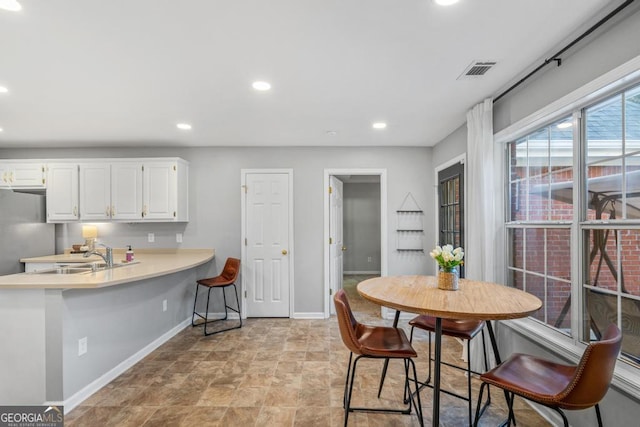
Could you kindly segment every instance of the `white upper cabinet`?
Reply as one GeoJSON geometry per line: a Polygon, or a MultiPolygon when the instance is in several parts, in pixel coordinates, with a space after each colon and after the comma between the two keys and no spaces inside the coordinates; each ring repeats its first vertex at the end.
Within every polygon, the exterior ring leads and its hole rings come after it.
{"type": "Polygon", "coordinates": [[[143,167],[142,162],[121,162],[121,163],[111,163],[111,216],[113,220],[121,220],[140,221],[142,218],[143,207],[142,186],[142,171],[143,167]]]}
{"type": "Polygon", "coordinates": [[[181,159],[144,162],[143,169],[143,220],[148,221],[188,221],[188,163],[181,159]]]}
{"type": "Polygon", "coordinates": [[[54,163],[47,166],[47,187],[46,192],[47,222],[62,222],[79,220],[79,180],[78,165],[75,163],[54,163]]]}
{"type": "Polygon", "coordinates": [[[85,221],[102,221],[111,219],[111,172],[109,163],[95,163],[81,163],[79,166],[79,192],[80,220],[85,221]]]}
{"type": "Polygon", "coordinates": [[[24,167],[27,163],[0,161],[0,178],[19,175],[15,173],[11,175],[7,165],[11,166],[11,171],[20,171],[20,184],[25,188],[27,182],[34,183],[36,179],[46,183],[47,205],[47,222],[58,222],[82,221],[91,222],[117,221],[126,222],[188,222],[188,183],[189,163],[179,158],[124,158],[122,159],[107,159],[57,160],[45,168],[39,163],[32,163],[30,167],[24,167]],[[41,175],[38,179],[35,170],[46,170],[46,179],[41,175]],[[35,175],[28,179],[27,170],[31,170],[35,175]],[[22,168],[14,167],[21,164],[22,168]]]}
{"type": "Polygon", "coordinates": [[[33,163],[2,161],[0,164],[0,188],[27,188],[34,189],[45,188],[45,163],[33,163]]]}

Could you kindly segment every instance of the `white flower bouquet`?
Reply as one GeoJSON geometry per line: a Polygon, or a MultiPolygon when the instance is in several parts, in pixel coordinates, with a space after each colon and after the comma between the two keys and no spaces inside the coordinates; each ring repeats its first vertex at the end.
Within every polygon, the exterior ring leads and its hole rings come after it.
{"type": "Polygon", "coordinates": [[[460,247],[454,249],[452,245],[445,245],[442,247],[438,246],[430,252],[430,256],[436,260],[441,268],[443,272],[453,272],[456,267],[463,264],[464,252],[462,248],[460,247]]]}

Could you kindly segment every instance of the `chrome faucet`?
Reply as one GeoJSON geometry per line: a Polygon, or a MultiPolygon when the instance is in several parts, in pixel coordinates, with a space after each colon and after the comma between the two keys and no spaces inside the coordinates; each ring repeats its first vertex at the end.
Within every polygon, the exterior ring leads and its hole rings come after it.
{"type": "Polygon", "coordinates": [[[106,265],[106,267],[110,268],[113,267],[113,255],[112,248],[108,246],[101,243],[97,243],[97,244],[102,246],[106,249],[106,253],[104,254],[95,250],[93,251],[83,253],[85,254],[82,256],[86,258],[92,255],[97,255],[101,257],[104,261],[106,265]]]}

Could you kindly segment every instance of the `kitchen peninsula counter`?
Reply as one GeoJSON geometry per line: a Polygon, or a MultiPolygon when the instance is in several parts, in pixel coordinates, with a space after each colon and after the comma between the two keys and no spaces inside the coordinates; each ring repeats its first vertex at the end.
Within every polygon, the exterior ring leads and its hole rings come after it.
{"type": "MultiPolygon", "coordinates": [[[[87,289],[107,287],[162,276],[193,268],[212,260],[216,252],[212,249],[166,249],[150,250],[136,250],[134,263],[132,263],[93,272],[87,272],[72,274],[57,274],[23,273],[4,276],[0,276],[0,288],[41,289],[87,289]]],[[[89,263],[103,260],[95,255],[85,258],[80,254],[67,253],[56,255],[21,259],[21,262],[30,263],[89,263]]],[[[124,251],[114,250],[114,262],[119,263],[124,256],[124,251]]]]}
{"type": "MultiPolygon", "coordinates": [[[[148,249],[135,251],[136,263],[100,271],[69,274],[22,273],[0,277],[0,342],[4,343],[0,356],[0,403],[13,405],[40,405],[53,402],[64,405],[65,412],[69,411],[191,324],[196,280],[214,276],[222,267],[216,263],[213,249],[148,249]]],[[[25,259],[21,261],[40,266],[101,261],[100,257],[83,258],[80,254],[66,254],[25,259]]],[[[124,258],[124,251],[114,249],[114,261],[120,263],[124,258]]]]}

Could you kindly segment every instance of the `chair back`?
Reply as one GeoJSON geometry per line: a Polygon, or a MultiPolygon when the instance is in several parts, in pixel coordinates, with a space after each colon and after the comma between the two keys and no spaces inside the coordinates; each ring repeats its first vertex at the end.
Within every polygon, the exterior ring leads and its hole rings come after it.
{"type": "Polygon", "coordinates": [[[236,258],[227,258],[223,270],[220,275],[221,277],[230,282],[235,282],[239,274],[240,260],[236,258]]]}
{"type": "Polygon", "coordinates": [[[346,347],[352,352],[357,354],[361,354],[361,346],[357,338],[357,331],[359,324],[354,317],[346,294],[344,290],[340,289],[334,296],[334,301],[339,328],[342,340],[346,347]]]}
{"type": "Polygon", "coordinates": [[[607,328],[602,340],[589,344],[584,353],[577,367],[573,379],[561,394],[559,401],[559,407],[566,409],[582,409],[591,407],[600,402],[607,392],[612,379],[615,366],[621,347],[622,334],[619,328],[612,323],[607,328]]]}

